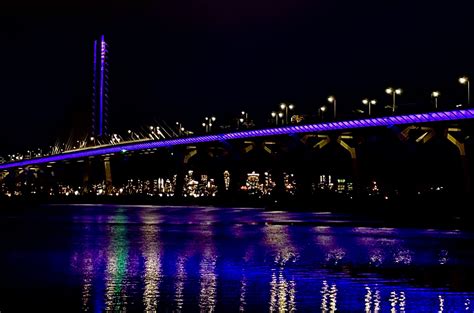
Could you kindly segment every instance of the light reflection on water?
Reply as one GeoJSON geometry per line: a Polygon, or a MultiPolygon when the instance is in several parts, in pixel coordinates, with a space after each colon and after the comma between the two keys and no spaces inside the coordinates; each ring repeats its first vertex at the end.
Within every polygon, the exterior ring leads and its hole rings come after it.
{"type": "MultiPolygon", "coordinates": [[[[41,307],[64,307],[97,312],[105,311],[242,312],[268,311],[273,312],[311,311],[334,312],[441,312],[472,311],[473,286],[458,284],[464,270],[471,271],[474,266],[473,236],[467,233],[446,231],[321,225],[325,218],[321,214],[285,213],[273,214],[254,209],[123,207],[106,206],[88,207],[67,206],[59,213],[56,207],[54,211],[56,224],[43,226],[44,220],[28,226],[28,231],[18,226],[2,229],[0,236],[15,235],[16,245],[0,246],[2,255],[0,288],[7,291],[6,296],[0,298],[0,309],[15,308],[16,301],[25,297],[24,286],[32,287],[39,298],[35,305],[41,307]],[[39,286],[47,285],[56,292],[67,291],[69,296],[58,302],[48,302],[48,293],[43,294],[39,286]],[[294,220],[305,220],[306,216],[314,225],[294,224],[294,220]],[[63,275],[55,275],[59,263],[63,275]],[[40,265],[30,268],[32,258],[40,265]],[[420,278],[417,272],[430,270],[420,278]],[[36,248],[46,242],[42,249],[36,248]]],[[[336,218],[327,214],[330,220],[336,218]]]]}
{"type": "Polygon", "coordinates": [[[143,284],[144,282],[143,301],[145,312],[152,312],[157,310],[159,302],[160,295],[159,291],[162,273],[161,264],[161,260],[160,245],[158,239],[159,230],[157,225],[150,225],[146,224],[141,227],[143,239],[143,253],[144,265],[143,284]]]}

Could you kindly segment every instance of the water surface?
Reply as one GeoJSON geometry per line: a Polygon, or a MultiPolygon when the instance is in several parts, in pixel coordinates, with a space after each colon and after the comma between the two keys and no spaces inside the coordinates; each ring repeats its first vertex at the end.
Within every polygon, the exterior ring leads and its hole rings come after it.
{"type": "Polygon", "coordinates": [[[355,227],[354,224],[368,225],[351,217],[326,213],[301,213],[267,212],[259,209],[241,208],[220,208],[86,205],[70,206],[54,205],[1,215],[0,228],[0,312],[31,311],[85,311],[244,312],[287,311],[316,312],[472,312],[474,295],[472,282],[474,263],[474,234],[453,230],[413,229],[370,227],[355,227]]]}

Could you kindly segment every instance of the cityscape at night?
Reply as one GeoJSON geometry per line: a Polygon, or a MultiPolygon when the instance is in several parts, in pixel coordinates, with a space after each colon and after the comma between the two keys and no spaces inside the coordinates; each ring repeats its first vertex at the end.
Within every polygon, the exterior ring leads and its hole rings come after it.
{"type": "Polygon", "coordinates": [[[437,3],[422,1],[312,1],[264,0],[242,1],[192,0],[184,3],[156,1],[26,1],[2,4],[0,12],[0,102],[2,107],[0,130],[0,312],[14,312],[474,312],[474,235],[469,204],[474,200],[474,107],[470,85],[474,75],[474,45],[470,44],[472,4],[465,0],[437,3]]]}

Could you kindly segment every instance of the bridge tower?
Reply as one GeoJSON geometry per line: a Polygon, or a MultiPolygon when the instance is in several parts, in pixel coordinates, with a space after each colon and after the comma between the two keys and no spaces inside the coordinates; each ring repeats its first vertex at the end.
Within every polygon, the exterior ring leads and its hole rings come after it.
{"type": "Polygon", "coordinates": [[[101,35],[100,40],[95,40],[93,49],[94,53],[93,58],[93,76],[92,99],[91,130],[92,137],[100,137],[108,134],[108,105],[109,100],[108,96],[109,88],[109,79],[108,48],[104,35],[101,35]]]}

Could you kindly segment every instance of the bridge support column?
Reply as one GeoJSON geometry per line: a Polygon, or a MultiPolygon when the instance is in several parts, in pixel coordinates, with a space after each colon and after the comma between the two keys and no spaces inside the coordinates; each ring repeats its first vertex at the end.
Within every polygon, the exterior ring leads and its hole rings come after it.
{"type": "Polygon", "coordinates": [[[313,146],[313,148],[317,148],[321,149],[325,146],[330,143],[331,139],[330,139],[329,135],[318,135],[317,137],[321,139],[313,146]]]}
{"type": "Polygon", "coordinates": [[[250,141],[244,141],[245,146],[244,151],[245,154],[248,153],[254,149],[256,144],[254,143],[256,142],[250,141]]]}
{"type": "Polygon", "coordinates": [[[110,159],[111,158],[107,157],[105,158],[104,159],[105,178],[106,192],[106,194],[110,194],[112,191],[112,173],[111,168],[110,159]]]}
{"type": "Polygon", "coordinates": [[[465,144],[452,135],[452,133],[460,132],[462,130],[458,128],[448,128],[447,133],[446,131],[446,136],[449,141],[457,147],[461,160],[462,164],[464,183],[464,192],[469,193],[471,189],[471,185],[469,169],[469,165],[467,157],[466,158],[465,144]]]}
{"type": "Polygon", "coordinates": [[[356,194],[358,194],[360,185],[359,178],[359,174],[357,157],[357,153],[356,148],[351,146],[347,141],[348,140],[352,140],[354,136],[350,135],[340,135],[337,139],[337,143],[350,153],[352,164],[354,190],[356,194]]]}
{"type": "Polygon", "coordinates": [[[3,182],[3,181],[7,176],[9,173],[10,172],[5,171],[4,172],[0,172],[0,183],[3,182]]]}
{"type": "Polygon", "coordinates": [[[90,175],[91,167],[90,161],[89,159],[84,162],[83,177],[83,192],[88,194],[89,190],[90,175]]]}

